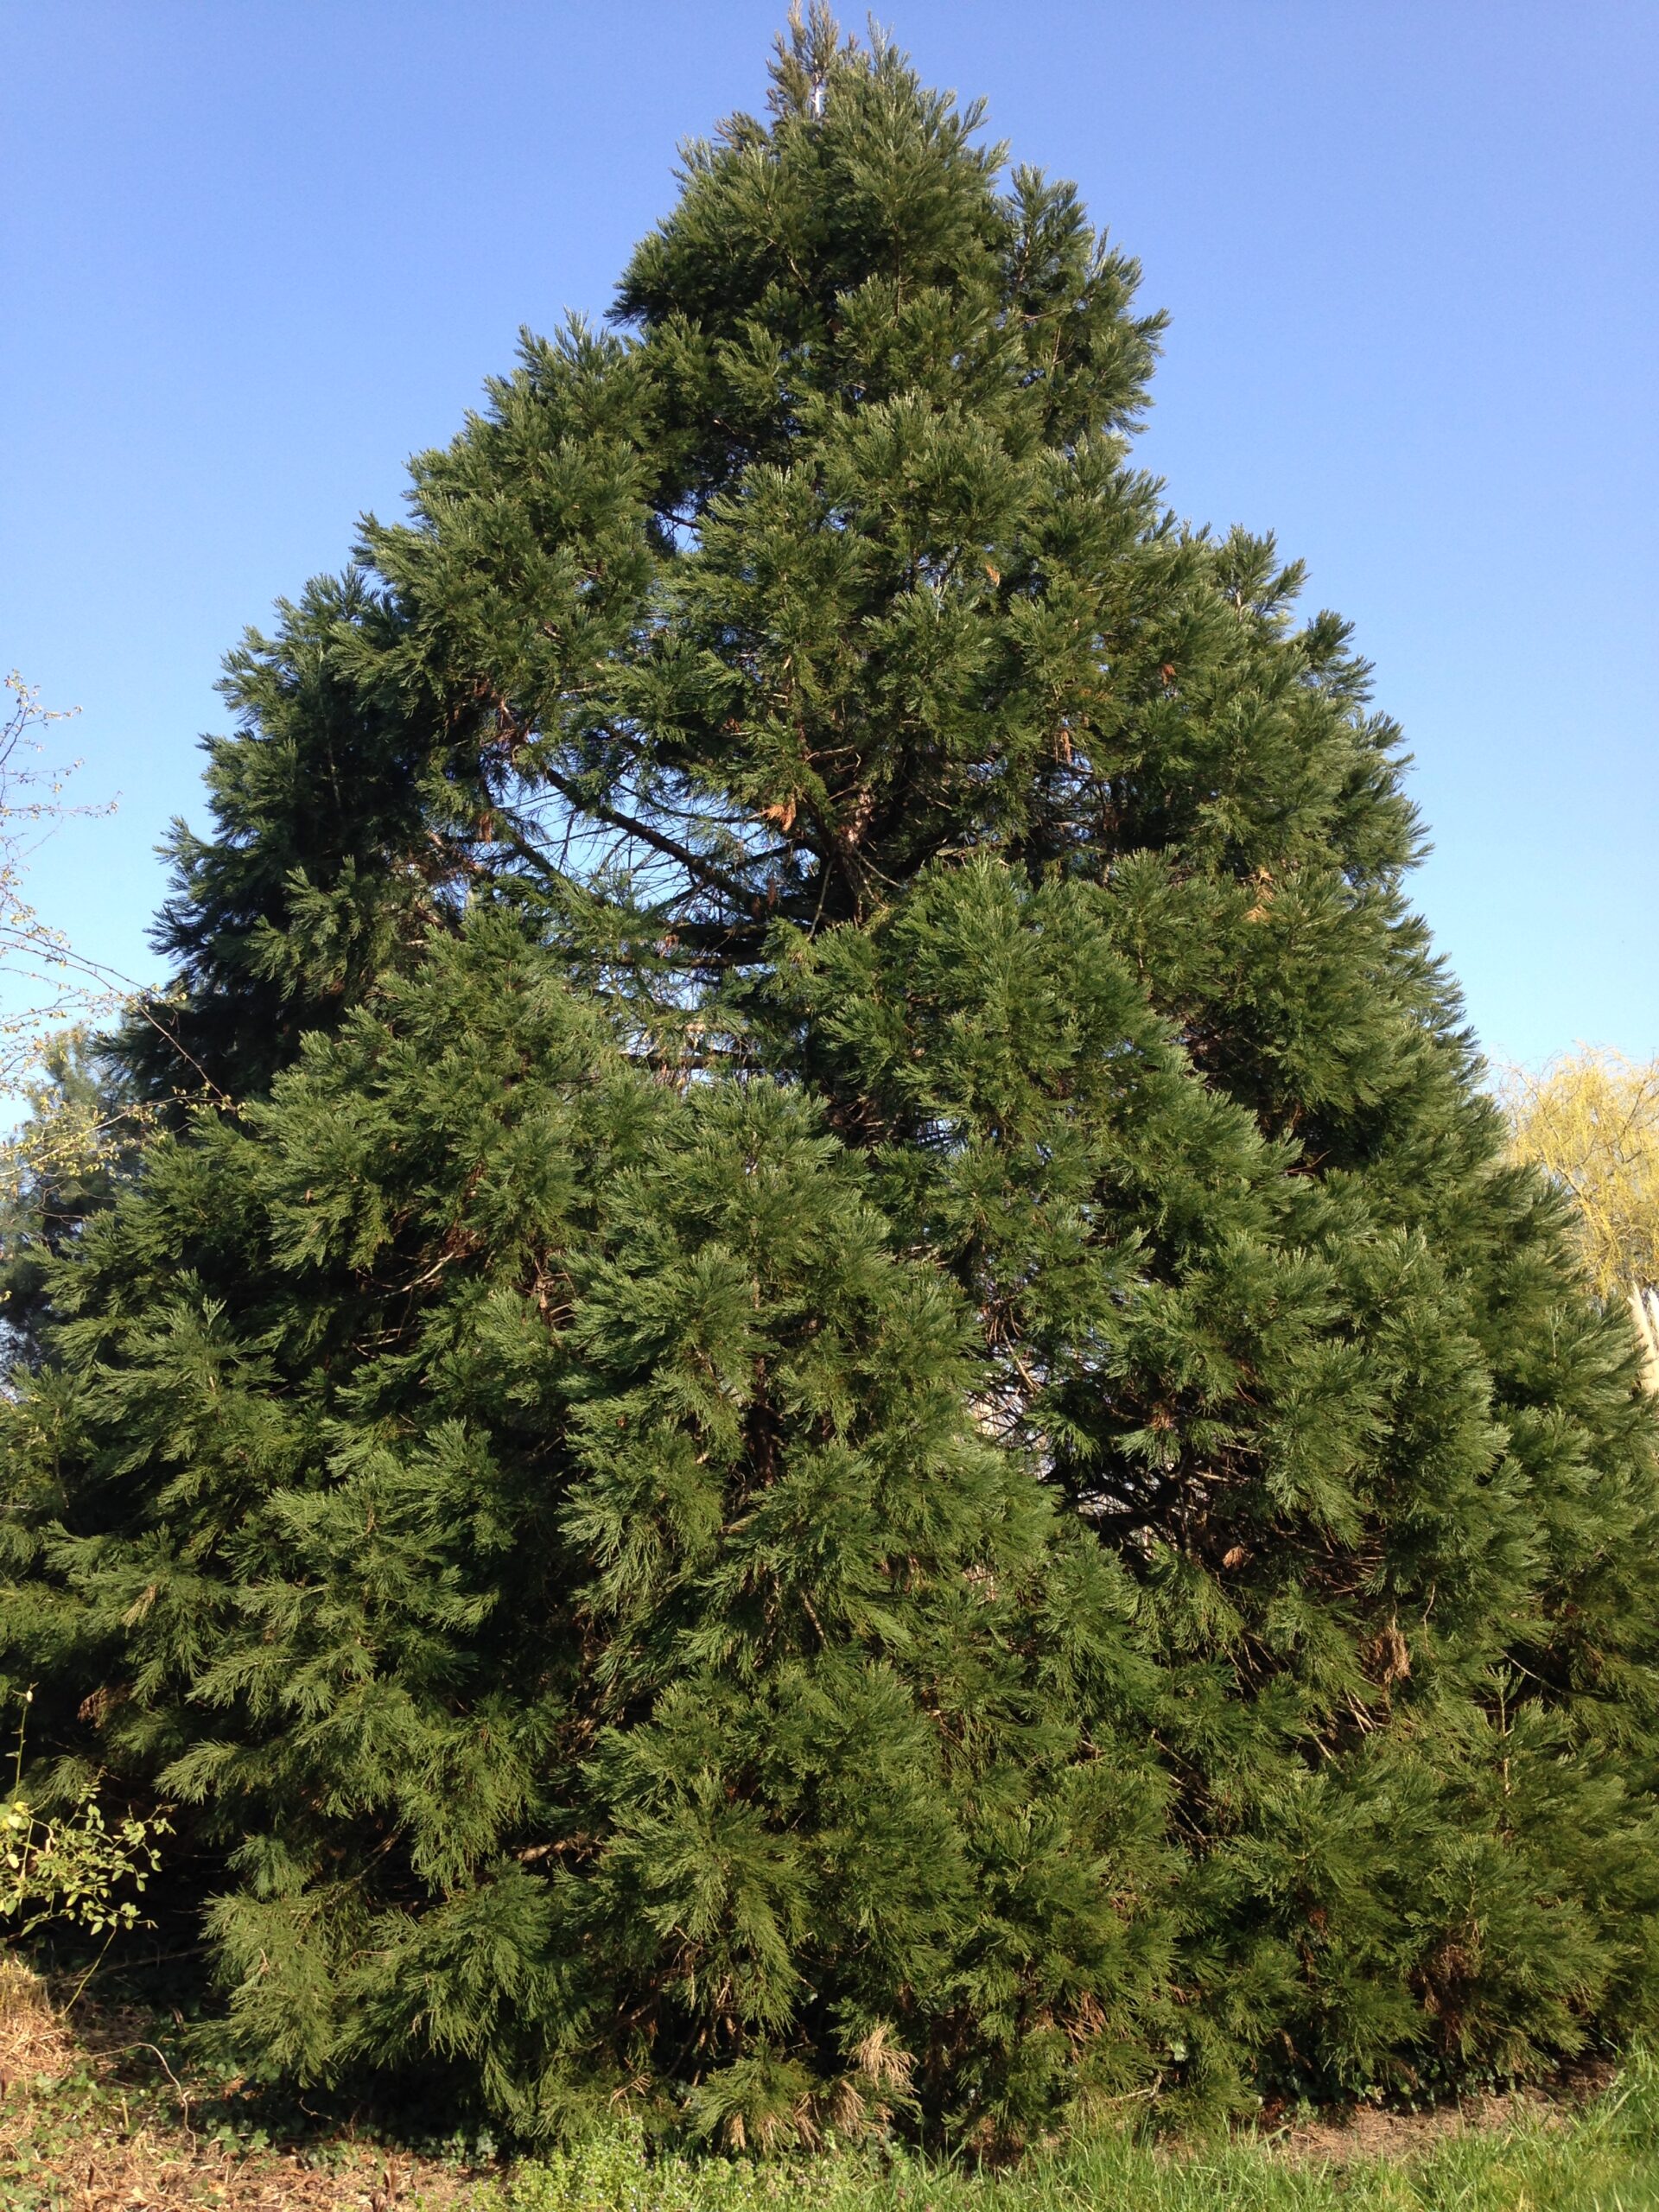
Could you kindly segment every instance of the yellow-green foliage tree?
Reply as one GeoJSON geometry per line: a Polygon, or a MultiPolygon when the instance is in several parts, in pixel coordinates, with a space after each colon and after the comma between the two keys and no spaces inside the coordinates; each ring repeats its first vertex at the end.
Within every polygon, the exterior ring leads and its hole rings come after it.
{"type": "Polygon", "coordinates": [[[1659,1390],[1659,1060],[1637,1064],[1611,1050],[1583,1046],[1535,1071],[1511,1070],[1503,1085],[1515,1155],[1539,1166],[1573,1201],[1584,1255],[1597,1293],[1605,1301],[1624,1296],[1645,1348],[1647,1386],[1659,1390]]]}

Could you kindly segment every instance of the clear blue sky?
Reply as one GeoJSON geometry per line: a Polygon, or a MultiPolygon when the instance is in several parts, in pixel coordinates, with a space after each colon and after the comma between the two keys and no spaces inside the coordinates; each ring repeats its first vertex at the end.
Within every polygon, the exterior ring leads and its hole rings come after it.
{"type": "MultiPolygon", "coordinates": [[[[1311,566],[1313,599],[1349,613],[1417,757],[1413,785],[1437,845],[1417,890],[1491,1052],[1535,1060],[1581,1038],[1659,1052],[1659,908],[1654,898],[1659,505],[1659,6],[1640,0],[906,0],[887,20],[931,81],[982,94],[1015,154],[1073,178],[1174,318],[1143,453],[1187,516],[1270,528],[1311,566]]],[[[450,435],[486,373],[509,365],[518,326],[602,308],[631,243],[670,203],[676,142],[761,99],[772,0],[24,0],[0,24],[7,111],[0,183],[0,657],[82,715],[86,794],[121,793],[118,816],[67,832],[38,863],[41,904],[91,951],[134,973],[162,882],[152,845],[170,814],[198,810],[197,733],[223,723],[213,684],[220,652],[276,596],[345,558],[360,509],[396,507],[406,454],[450,435]]]]}

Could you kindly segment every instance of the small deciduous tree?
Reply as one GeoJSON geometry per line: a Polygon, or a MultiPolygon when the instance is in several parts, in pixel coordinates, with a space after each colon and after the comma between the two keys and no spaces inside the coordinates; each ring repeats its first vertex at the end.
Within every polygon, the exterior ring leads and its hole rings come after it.
{"type": "Polygon", "coordinates": [[[36,1065],[44,1042],[57,1032],[96,1014],[113,1011],[118,996],[105,971],[76,951],[66,935],[42,918],[27,893],[28,862],[41,839],[72,817],[108,811],[107,808],[71,804],[64,794],[77,764],[52,758],[47,736],[79,710],[44,708],[38,690],[14,670],[3,679],[8,703],[0,721],[0,1096],[22,1088],[36,1065]]]}
{"type": "Polygon", "coordinates": [[[87,1213],[105,1201],[152,1115],[133,1097],[115,1065],[93,1041],[92,1025],[115,1014],[128,996],[124,981],[76,949],[66,933],[46,920],[28,895],[29,864],[40,842],[71,819],[108,813],[108,805],[72,804],[65,795],[77,764],[54,756],[51,736],[79,710],[44,708],[38,690],[14,670],[3,680],[9,703],[0,725],[0,1105],[22,1116],[0,1142],[0,1365],[38,1357],[45,1262],[61,1250],[87,1213]]]}
{"type": "Polygon", "coordinates": [[[1537,1166],[1572,1201],[1578,1239],[1594,1291],[1605,1302],[1626,1299],[1643,1345],[1645,1377],[1649,1390],[1659,1390],[1659,1061],[1636,1062],[1612,1050],[1581,1046],[1534,1071],[1517,1067],[1507,1071],[1502,1086],[1515,1157],[1537,1166]]]}

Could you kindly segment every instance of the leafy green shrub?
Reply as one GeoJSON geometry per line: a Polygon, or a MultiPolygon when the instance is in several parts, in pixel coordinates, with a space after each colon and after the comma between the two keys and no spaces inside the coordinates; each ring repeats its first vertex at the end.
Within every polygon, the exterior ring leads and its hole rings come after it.
{"type": "Polygon", "coordinates": [[[21,1940],[53,1923],[109,1938],[140,1924],[139,1897],[161,1863],[157,1840],[171,1830],[168,1818],[157,1811],[143,1819],[128,1813],[111,1826],[105,1820],[96,1777],[82,1777],[68,1802],[45,1813],[24,1793],[22,1775],[27,1713],[33,1693],[24,1693],[24,1720],[19,1726],[12,1790],[0,1802],[0,1932],[21,1940]]]}

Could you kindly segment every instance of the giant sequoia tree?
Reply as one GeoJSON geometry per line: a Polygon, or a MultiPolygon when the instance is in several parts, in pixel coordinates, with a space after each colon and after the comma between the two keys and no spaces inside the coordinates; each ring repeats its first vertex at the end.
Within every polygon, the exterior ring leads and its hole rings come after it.
{"type": "Polygon", "coordinates": [[[1287,2079],[1332,2088],[1533,2067],[1653,2018],[1659,1994],[1655,1467],[1628,1324],[1588,1295],[1549,1191],[1503,1159],[1455,999],[1402,891],[1416,827],[1344,624],[1294,612],[1300,576],[1265,540],[1183,529],[1128,455],[1160,328],[1067,188],[1014,168],[892,50],[857,51],[817,13],[779,48],[767,122],[739,116],[689,156],[680,200],[623,276],[611,331],[535,340],[449,448],[416,461],[410,511],[232,659],[237,731],[212,747],[213,836],[181,839],[162,933],[181,983],[128,1048],[176,1125],[56,1274],[54,1349],[8,1415],[5,1643],[59,1751],[176,1805],[232,2024],[251,2063],[321,2077],[362,2067],[445,2079],[531,2126],[620,2094],[748,2142],[892,2112],[971,2136],[1045,2126],[1071,2098],[1145,2084],[1231,2104],[1287,2079]]]}

